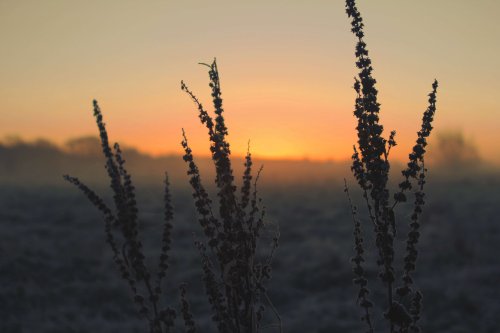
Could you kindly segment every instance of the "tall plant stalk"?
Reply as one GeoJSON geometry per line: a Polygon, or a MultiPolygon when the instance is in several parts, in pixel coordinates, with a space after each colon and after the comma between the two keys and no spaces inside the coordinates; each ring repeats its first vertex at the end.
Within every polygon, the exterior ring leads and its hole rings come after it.
{"type": "MultiPolygon", "coordinates": [[[[429,105],[423,116],[421,129],[418,133],[417,141],[409,155],[408,165],[402,172],[404,179],[399,185],[399,189],[394,195],[394,201],[391,203],[388,185],[390,167],[389,156],[392,147],[396,146],[395,131],[391,132],[388,138],[384,138],[384,128],[379,122],[380,105],[377,98],[376,80],[372,76],[372,64],[364,38],[363,20],[354,0],[346,0],[346,12],[351,21],[352,31],[357,38],[356,51],[356,65],[359,71],[354,84],[356,94],[354,114],[357,119],[357,130],[358,141],[352,156],[352,171],[363,193],[363,196],[375,235],[375,243],[378,254],[379,277],[384,286],[386,295],[385,316],[391,333],[419,332],[418,321],[420,317],[422,294],[414,285],[411,274],[415,269],[418,251],[417,247],[419,236],[419,218],[424,202],[425,167],[424,158],[427,139],[430,134],[436,106],[436,93],[438,84],[435,80],[428,98],[429,105]],[[410,224],[410,231],[407,237],[403,273],[399,288],[394,266],[395,253],[394,244],[397,228],[395,216],[395,208],[401,202],[406,201],[406,191],[414,189],[415,202],[410,224]]],[[[364,308],[363,320],[367,323],[369,333],[374,331],[369,310],[374,305],[368,298],[369,291],[362,266],[363,260],[363,241],[361,227],[356,214],[355,207],[351,204],[355,228],[355,241],[356,255],[353,260],[356,277],[354,281],[360,288],[359,296],[360,306],[364,308]]]]}
{"type": "Polygon", "coordinates": [[[176,311],[162,302],[164,297],[162,288],[168,265],[173,215],[168,177],[165,178],[164,204],[165,210],[162,238],[162,246],[160,250],[156,277],[151,273],[151,269],[146,264],[143,246],[139,236],[139,225],[138,212],[135,191],[131,176],[126,169],[122,152],[118,143],[111,149],[99,104],[94,100],[94,114],[99,132],[103,152],[106,162],[105,166],[110,180],[110,186],[113,192],[114,212],[96,193],[75,177],[65,175],[64,179],[76,186],[103,215],[106,239],[112,251],[115,263],[120,272],[122,277],[128,284],[132,292],[134,301],[141,316],[146,319],[151,333],[166,333],[173,332],[176,311]]]}
{"type": "Polygon", "coordinates": [[[253,163],[249,151],[245,157],[243,183],[239,194],[235,184],[230,156],[230,146],[227,140],[228,131],[225,122],[221,94],[220,79],[216,61],[210,64],[203,64],[208,70],[215,119],[210,116],[198,99],[183,81],[180,86],[196,104],[201,122],[206,127],[211,145],[210,149],[216,172],[215,183],[217,190],[217,199],[218,214],[216,214],[213,204],[201,182],[201,177],[184,131],[182,145],[185,152],[184,159],[188,165],[188,173],[199,218],[199,222],[205,234],[206,242],[196,241],[202,260],[205,287],[213,312],[213,319],[217,324],[220,333],[256,333],[263,329],[264,314],[266,307],[277,317],[279,330],[281,332],[281,320],[267,294],[265,284],[271,277],[271,261],[278,243],[279,232],[275,235],[267,258],[259,258],[258,251],[261,231],[264,226],[265,211],[261,206],[258,196],[257,185],[261,169],[253,182],[252,169],[253,163]]]}

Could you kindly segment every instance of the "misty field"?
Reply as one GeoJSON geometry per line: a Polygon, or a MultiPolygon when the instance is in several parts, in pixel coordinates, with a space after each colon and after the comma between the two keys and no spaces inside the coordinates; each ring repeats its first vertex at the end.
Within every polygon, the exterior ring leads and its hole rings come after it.
{"type": "MultiPolygon", "coordinates": [[[[389,105],[380,95],[365,37],[365,24],[355,0],[345,0],[345,9],[355,41],[354,62],[357,73],[350,84],[354,90],[352,114],[355,120],[350,156],[333,155],[334,150],[345,151],[344,125],[327,130],[305,118],[297,118],[297,128],[291,125],[295,110],[266,101],[265,113],[251,113],[257,124],[243,119],[243,113],[231,114],[259,133],[271,129],[255,154],[269,159],[254,158],[250,141],[244,154],[230,141],[225,109],[236,104],[224,103],[217,61],[199,63],[207,73],[211,104],[208,109],[195,84],[180,81],[181,90],[192,103],[209,143],[202,152],[192,128],[182,126],[181,150],[170,150],[170,155],[152,155],[115,142],[96,98],[91,105],[99,137],[86,136],[55,144],[48,140],[25,141],[14,134],[0,141],[0,333],[143,332],[155,333],[196,332],[245,333],[270,332],[308,333],[365,332],[415,333],[428,332],[499,332],[500,295],[500,172],[492,160],[483,160],[479,151],[490,147],[490,143],[477,146],[460,130],[446,129],[431,136],[441,90],[437,79],[430,80],[423,114],[410,148],[394,156],[393,151],[409,144],[407,138],[384,126],[380,114],[382,104],[389,105]],[[289,137],[276,126],[279,122],[293,136],[289,137]]],[[[340,124],[346,108],[340,101],[329,102],[328,113],[320,111],[322,122],[340,124]]],[[[464,102],[444,88],[444,122],[458,125],[450,117],[451,101],[464,102]]],[[[136,110],[132,116],[120,111],[122,118],[152,134],[136,110]]],[[[239,91],[256,100],[267,100],[248,83],[239,91]]],[[[418,78],[412,72],[395,70],[404,86],[418,78]]],[[[398,113],[388,117],[412,123],[404,105],[398,113]]],[[[409,100],[402,90],[388,95],[394,101],[409,100]]],[[[265,90],[275,81],[260,78],[255,87],[265,90]]],[[[445,86],[453,87],[454,80],[438,69],[445,86]]],[[[429,45],[444,38],[430,29],[429,45]]],[[[66,110],[60,127],[68,130],[71,122],[66,110]]],[[[310,87],[310,82],[303,81],[293,67],[293,80],[310,87]]],[[[315,94],[308,97],[307,109],[315,109],[315,94]]],[[[297,46],[294,36],[294,55],[311,48],[297,46]]],[[[285,86],[277,85],[290,96],[299,94],[285,86]]],[[[414,37],[408,31],[401,39],[413,43],[414,37]]],[[[420,58],[410,48],[405,57],[420,58]]],[[[474,125],[473,117],[466,116],[467,127],[474,125]]],[[[174,122],[161,131],[171,134],[174,122]]],[[[43,126],[32,117],[26,123],[43,126]]],[[[487,110],[473,103],[478,114],[487,110]]],[[[124,126],[125,137],[135,137],[124,126]]],[[[385,42],[395,39],[385,32],[385,42]]],[[[215,47],[218,33],[209,42],[215,47]]],[[[129,64],[127,69],[142,70],[129,64]]]]}
{"type": "MultiPolygon", "coordinates": [[[[143,332],[146,328],[137,313],[126,284],[119,276],[106,243],[101,215],[82,195],[62,182],[51,185],[22,186],[2,183],[0,196],[0,331],[5,333],[30,332],[143,332]]],[[[352,223],[347,201],[343,191],[341,178],[350,174],[346,167],[343,174],[307,185],[307,177],[291,182],[274,184],[264,173],[261,193],[268,210],[269,235],[263,234],[263,242],[271,239],[271,233],[278,224],[281,232],[280,246],[275,258],[269,293],[282,318],[284,332],[355,332],[363,329],[355,299],[356,290],[353,285],[350,259],[353,255],[352,223]]],[[[422,220],[422,237],[416,278],[424,295],[422,327],[424,332],[498,332],[500,266],[499,177],[492,174],[470,173],[447,181],[446,172],[429,174],[428,202],[422,220]]],[[[173,306],[179,302],[177,287],[183,282],[188,282],[188,295],[193,312],[203,332],[215,331],[201,281],[200,258],[193,244],[193,238],[202,236],[196,217],[191,195],[187,186],[173,186],[175,214],[167,293],[173,306]]],[[[141,230],[147,254],[156,254],[159,248],[162,213],[162,187],[138,184],[141,230]]],[[[372,290],[381,283],[376,278],[376,266],[367,266],[372,290]]],[[[401,210],[399,220],[406,221],[409,213],[401,210]]],[[[104,186],[98,190],[102,193],[111,193],[104,186]]],[[[373,239],[366,239],[367,246],[373,247],[373,239]]],[[[352,198],[359,198],[359,193],[353,190],[352,198]]]]}

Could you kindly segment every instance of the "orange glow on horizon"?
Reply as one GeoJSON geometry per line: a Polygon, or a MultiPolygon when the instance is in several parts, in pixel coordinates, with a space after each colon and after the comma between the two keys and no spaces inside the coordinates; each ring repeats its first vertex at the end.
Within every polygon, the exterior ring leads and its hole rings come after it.
{"type": "MultiPolygon", "coordinates": [[[[180,89],[180,79],[185,81],[209,111],[211,104],[206,69],[198,62],[210,62],[216,55],[221,78],[226,122],[229,129],[229,141],[234,155],[244,156],[250,139],[252,155],[268,158],[324,160],[346,160],[352,156],[352,145],[356,143],[355,122],[352,112],[355,95],[352,86],[356,72],[354,53],[355,41],[342,2],[307,2],[292,0],[285,3],[256,1],[244,3],[219,0],[217,6],[202,1],[186,2],[157,1],[149,4],[111,0],[101,4],[98,11],[91,2],[52,1],[49,5],[40,1],[28,0],[20,4],[11,0],[0,5],[0,37],[6,46],[0,57],[0,138],[17,133],[24,139],[46,138],[62,146],[67,139],[97,134],[90,104],[95,97],[100,103],[112,142],[117,141],[153,155],[181,154],[181,128],[185,128],[195,155],[205,156],[209,154],[206,132],[198,120],[195,106],[180,89]]],[[[457,130],[476,143],[479,155],[487,161],[500,164],[499,130],[500,106],[498,99],[500,69],[484,59],[500,52],[500,43],[490,43],[500,39],[500,22],[495,15],[500,9],[500,2],[490,2],[479,5],[469,1],[456,0],[451,14],[448,3],[423,0],[418,2],[360,2],[359,7],[365,18],[367,40],[382,107],[380,117],[386,133],[396,129],[398,146],[393,150],[393,159],[405,161],[414,143],[433,78],[439,79],[437,110],[430,146],[437,133],[457,130]],[[413,12],[401,22],[401,13],[413,12]]]]}

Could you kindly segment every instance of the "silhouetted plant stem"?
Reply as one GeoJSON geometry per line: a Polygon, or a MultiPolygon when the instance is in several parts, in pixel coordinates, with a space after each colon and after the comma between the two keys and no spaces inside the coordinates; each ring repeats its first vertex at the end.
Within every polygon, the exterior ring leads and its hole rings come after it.
{"type": "Polygon", "coordinates": [[[164,183],[164,227],[162,235],[162,245],[160,253],[159,261],[158,265],[159,269],[157,275],[157,280],[155,290],[157,297],[160,297],[162,290],[161,286],[163,278],[166,276],[166,271],[168,268],[168,253],[170,249],[171,243],[171,235],[173,215],[173,208],[171,204],[172,200],[169,187],[170,187],[169,178],[166,172],[164,183]]]}
{"type": "Polygon", "coordinates": [[[370,196],[373,201],[373,208],[376,232],[376,241],[380,256],[380,263],[383,267],[380,276],[387,289],[388,306],[390,309],[392,302],[392,286],[394,279],[394,272],[392,266],[394,256],[393,241],[394,235],[390,233],[388,216],[390,213],[387,206],[388,193],[386,186],[388,178],[389,164],[385,157],[387,156],[385,139],[382,138],[383,126],[378,123],[379,119],[378,115],[380,105],[377,101],[377,91],[375,87],[376,80],[371,77],[372,70],[371,63],[363,38],[363,21],[354,1],[346,0],[346,12],[351,19],[352,31],[359,38],[356,48],[357,66],[360,71],[354,85],[357,95],[354,114],[358,119],[358,143],[361,154],[360,163],[365,166],[363,175],[358,177],[366,182],[366,190],[370,192],[370,196]]]}
{"type": "Polygon", "coordinates": [[[367,323],[369,333],[373,333],[373,328],[371,320],[370,309],[374,304],[368,299],[369,291],[367,287],[368,281],[365,277],[362,264],[365,260],[363,255],[364,253],[363,242],[364,242],[362,234],[361,224],[357,217],[357,209],[353,204],[349,192],[346,180],[344,178],[344,190],[348,199],[354,226],[354,235],[356,256],[351,259],[352,263],[354,264],[353,271],[357,277],[354,280],[354,284],[358,285],[359,289],[357,303],[364,309],[365,313],[361,319],[367,323]]]}
{"type": "Polygon", "coordinates": [[[157,279],[155,287],[151,283],[152,276],[149,269],[145,264],[145,258],[142,244],[138,237],[138,212],[134,186],[130,175],[126,169],[120,146],[116,142],[113,153],[110,147],[106,130],[101,111],[97,101],[93,101],[94,114],[99,132],[104,156],[106,160],[106,168],[110,181],[110,186],[113,192],[113,199],[115,206],[115,213],[110,209],[101,198],[76,178],[65,175],[64,178],[82,191],[92,204],[100,210],[104,216],[105,224],[106,241],[110,246],[113,254],[113,258],[122,276],[128,283],[133,295],[133,299],[138,307],[139,313],[148,321],[150,333],[165,333],[172,332],[176,315],[175,311],[167,306],[160,308],[159,302],[162,292],[161,285],[167,269],[168,252],[170,248],[170,243],[173,213],[167,179],[165,183],[165,220],[157,279]],[[113,235],[118,232],[121,242],[113,235]]]}
{"type": "MultiPolygon", "coordinates": [[[[391,205],[389,201],[388,179],[390,167],[388,158],[392,147],[396,146],[394,130],[386,140],[383,135],[383,127],[379,122],[380,105],[377,99],[378,92],[375,87],[376,81],[372,76],[373,70],[364,38],[363,21],[354,0],[346,0],[346,12],[351,21],[352,32],[357,36],[356,53],[356,65],[359,71],[354,84],[356,94],[354,114],[357,119],[358,148],[354,147],[351,169],[363,193],[369,216],[375,228],[375,243],[379,256],[377,263],[380,267],[379,276],[385,287],[388,306],[385,314],[391,333],[398,332],[406,333],[411,328],[412,332],[418,330],[417,323],[421,306],[421,294],[414,294],[411,300],[412,305],[409,315],[407,306],[395,300],[395,292],[402,298],[410,293],[413,282],[410,273],[415,270],[417,254],[416,246],[420,234],[418,220],[424,201],[423,187],[425,179],[424,157],[426,142],[431,130],[435,109],[437,81],[433,82],[433,90],[429,96],[429,108],[424,112],[422,128],[418,133],[417,143],[409,157],[408,168],[403,171],[406,180],[400,184],[400,191],[395,194],[395,203],[391,205]],[[419,188],[415,193],[414,211],[411,218],[410,229],[406,243],[406,252],[403,277],[403,287],[395,288],[394,253],[394,241],[397,231],[394,210],[398,202],[406,201],[405,191],[412,188],[411,180],[417,180],[419,188]]],[[[362,243],[360,224],[355,222],[355,240],[357,255],[357,261],[361,263],[362,243]]],[[[355,218],[355,210],[351,204],[351,210],[355,218]]],[[[364,283],[363,279],[357,279],[357,283],[364,283]]],[[[363,271],[356,267],[358,274],[363,271]]]]}
{"type": "MultiPolygon", "coordinates": [[[[208,67],[212,100],[214,109],[215,119],[214,121],[185,83],[181,81],[181,89],[185,91],[197,106],[200,120],[208,129],[208,136],[211,144],[210,149],[216,172],[215,181],[217,192],[219,213],[217,218],[212,211],[212,202],[201,182],[200,175],[184,132],[183,136],[184,160],[188,165],[188,172],[199,217],[199,222],[202,227],[212,254],[207,253],[205,244],[196,241],[202,260],[205,288],[214,314],[213,318],[220,332],[256,333],[259,329],[265,305],[269,306],[274,314],[281,320],[269,299],[264,284],[270,277],[270,259],[277,245],[277,235],[273,243],[269,260],[260,262],[256,255],[259,233],[263,225],[264,211],[260,206],[255,182],[253,191],[251,194],[252,162],[250,151],[245,158],[243,180],[240,196],[237,194],[230,157],[230,146],[227,140],[228,131],[225,122],[221,95],[220,82],[216,61],[211,64],[201,64],[208,67]]],[[[260,170],[255,181],[259,178],[260,170]]]]}
{"type": "Polygon", "coordinates": [[[181,299],[181,311],[185,325],[186,329],[186,333],[196,333],[197,331],[193,317],[187,300],[186,293],[186,286],[187,285],[183,284],[178,288],[180,289],[181,299]]]}

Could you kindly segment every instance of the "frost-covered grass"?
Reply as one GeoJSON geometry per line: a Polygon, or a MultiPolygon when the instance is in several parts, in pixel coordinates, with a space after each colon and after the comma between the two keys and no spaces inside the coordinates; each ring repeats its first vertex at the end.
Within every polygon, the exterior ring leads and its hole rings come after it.
{"type": "MultiPolygon", "coordinates": [[[[71,188],[40,187],[29,190],[3,186],[0,195],[0,332],[142,332],[147,329],[137,314],[126,285],[117,272],[105,240],[101,216],[89,206],[85,198],[71,188]]],[[[436,173],[429,172],[428,203],[422,218],[422,236],[417,279],[424,295],[422,327],[424,332],[495,332],[497,327],[496,315],[500,312],[500,260],[496,257],[500,250],[500,207],[499,178],[474,174],[454,182],[440,180],[436,173]]],[[[262,188],[263,199],[268,204],[268,222],[280,224],[281,238],[269,291],[282,318],[285,332],[355,332],[363,329],[354,299],[355,289],[351,284],[352,226],[341,182],[327,182],[321,186],[288,185],[272,186],[264,176],[262,188]]],[[[188,281],[193,312],[204,332],[215,332],[202,284],[198,253],[193,245],[192,231],[200,233],[188,188],[173,188],[176,219],[174,227],[169,293],[177,299],[177,286],[183,281],[188,281]]],[[[157,234],[162,222],[162,188],[148,187],[137,193],[148,253],[157,253],[160,240],[157,234]]],[[[376,284],[376,267],[368,267],[370,276],[376,284]]],[[[401,211],[402,217],[409,212],[401,211]]]]}

